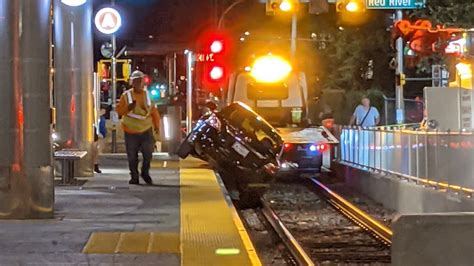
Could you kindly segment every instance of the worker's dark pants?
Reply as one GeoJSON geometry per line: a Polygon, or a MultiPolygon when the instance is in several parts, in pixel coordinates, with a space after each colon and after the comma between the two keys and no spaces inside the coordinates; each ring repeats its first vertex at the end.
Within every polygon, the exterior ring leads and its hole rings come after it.
{"type": "Polygon", "coordinates": [[[139,162],[138,155],[139,150],[142,153],[143,157],[142,169],[141,173],[144,178],[149,177],[149,171],[154,149],[155,142],[153,134],[152,129],[151,129],[141,134],[133,134],[125,133],[125,141],[128,160],[131,178],[137,181],[139,177],[138,166],[139,162]]]}

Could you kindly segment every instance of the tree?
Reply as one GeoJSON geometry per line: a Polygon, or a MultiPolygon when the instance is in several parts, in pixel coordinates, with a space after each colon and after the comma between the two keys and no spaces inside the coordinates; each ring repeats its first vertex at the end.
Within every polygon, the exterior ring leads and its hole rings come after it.
{"type": "MultiPolygon", "coordinates": [[[[350,26],[337,28],[333,27],[331,34],[334,36],[333,41],[325,53],[327,64],[327,73],[323,80],[323,88],[328,89],[363,90],[374,88],[386,91],[392,91],[394,77],[393,70],[389,69],[388,65],[393,53],[390,47],[390,34],[387,30],[385,23],[369,23],[358,27],[352,27],[350,26]],[[368,68],[368,64],[371,59],[373,62],[373,80],[366,80],[364,76],[368,68]]],[[[381,12],[375,15],[374,21],[385,21],[385,14],[381,12]]]]}

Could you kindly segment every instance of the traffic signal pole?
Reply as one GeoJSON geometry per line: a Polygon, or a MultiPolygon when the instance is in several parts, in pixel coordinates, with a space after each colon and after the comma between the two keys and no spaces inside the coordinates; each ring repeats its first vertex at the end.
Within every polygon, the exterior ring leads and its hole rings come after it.
{"type": "Polygon", "coordinates": [[[112,46],[113,54],[111,60],[112,61],[111,68],[112,90],[112,119],[113,125],[111,134],[112,140],[112,153],[116,153],[117,151],[117,131],[118,115],[116,110],[117,108],[117,69],[116,46],[116,36],[114,33],[112,36],[112,46]]]}
{"type": "Polygon", "coordinates": [[[294,62],[296,58],[297,44],[297,13],[293,11],[292,20],[291,41],[291,61],[294,62]]]}
{"type": "Polygon", "coordinates": [[[187,134],[191,133],[192,127],[192,113],[193,85],[192,72],[194,61],[193,56],[193,52],[189,51],[188,51],[186,55],[186,60],[187,64],[186,65],[187,74],[186,105],[186,126],[187,134]]]}
{"type": "MultiPolygon", "coordinates": [[[[396,82],[396,118],[397,124],[403,124],[405,120],[405,115],[404,98],[403,93],[404,89],[403,87],[404,85],[402,81],[402,77],[404,73],[404,45],[403,38],[399,37],[396,42],[397,55],[396,82]]],[[[403,19],[403,14],[402,10],[397,10],[395,20],[399,21],[403,19]]]]}
{"type": "MultiPolygon", "coordinates": [[[[112,141],[112,153],[117,153],[117,133],[118,115],[116,110],[117,108],[117,61],[116,52],[117,48],[116,41],[116,37],[115,33],[111,35],[112,49],[112,53],[111,62],[112,60],[111,68],[112,90],[112,116],[111,118],[113,123],[111,135],[112,141]]],[[[113,7],[115,4],[115,0],[110,1],[113,7]]]]}

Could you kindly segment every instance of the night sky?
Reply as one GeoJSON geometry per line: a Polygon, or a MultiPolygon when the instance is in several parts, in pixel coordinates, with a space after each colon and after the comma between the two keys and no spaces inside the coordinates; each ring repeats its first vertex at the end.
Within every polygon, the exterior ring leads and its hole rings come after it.
{"type": "MultiPolygon", "coordinates": [[[[119,39],[128,43],[131,41],[180,42],[189,42],[203,29],[212,25],[213,19],[213,10],[212,0],[116,0],[116,8],[119,9],[123,17],[123,27],[117,34],[119,39]],[[153,36],[153,40],[149,40],[149,35],[153,36]]],[[[99,0],[94,2],[94,6],[95,10],[110,4],[110,0],[99,0]]],[[[101,40],[101,35],[96,37],[101,40]]]]}
{"type": "MultiPolygon", "coordinates": [[[[125,45],[131,50],[148,51],[155,51],[180,52],[187,48],[195,50],[197,42],[204,31],[216,28],[216,20],[226,7],[236,0],[116,0],[116,7],[121,13],[123,17],[123,25],[117,34],[117,44],[119,49],[125,45]]],[[[225,18],[225,29],[238,50],[233,51],[241,61],[249,60],[256,54],[272,52],[281,53],[284,57],[289,55],[291,23],[291,16],[266,16],[265,11],[265,5],[256,0],[247,0],[246,2],[235,7],[225,18]],[[243,42],[239,41],[245,31],[250,31],[251,35],[243,42]]],[[[298,52],[297,56],[301,70],[306,72],[311,79],[319,79],[329,69],[323,52],[317,51],[315,43],[308,41],[313,33],[337,32],[339,27],[334,5],[332,5],[329,13],[316,16],[307,13],[305,4],[298,22],[298,38],[307,39],[298,42],[298,52]]],[[[95,31],[96,58],[100,58],[99,50],[100,44],[111,39],[95,31]]],[[[111,0],[94,0],[95,13],[101,7],[110,6],[111,0]]],[[[241,65],[245,63],[230,60],[234,63],[241,65]]],[[[152,60],[145,57],[139,60],[152,60]]]]}

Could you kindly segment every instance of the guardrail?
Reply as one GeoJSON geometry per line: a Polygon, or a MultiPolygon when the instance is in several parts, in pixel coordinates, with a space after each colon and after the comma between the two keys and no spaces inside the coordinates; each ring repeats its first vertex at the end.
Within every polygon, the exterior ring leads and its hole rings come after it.
{"type": "Polygon", "coordinates": [[[338,155],[338,160],[364,169],[389,173],[421,183],[440,188],[466,193],[472,195],[474,191],[474,132],[447,132],[412,130],[397,128],[366,128],[342,127],[335,130],[339,133],[340,143],[338,155]]]}

